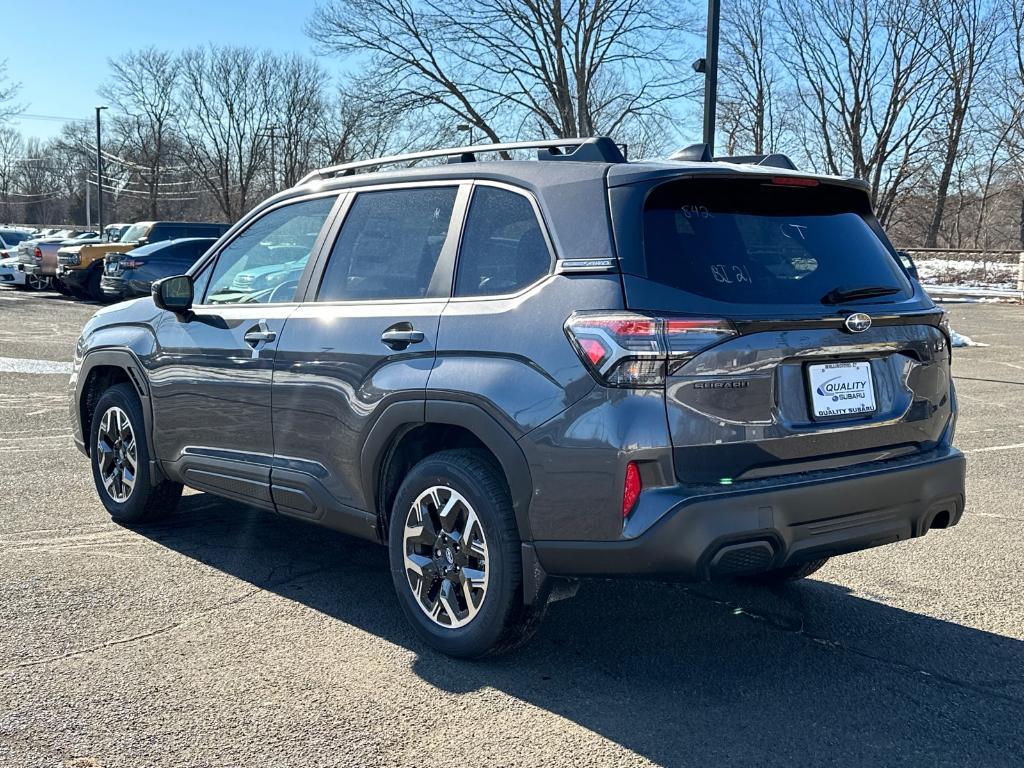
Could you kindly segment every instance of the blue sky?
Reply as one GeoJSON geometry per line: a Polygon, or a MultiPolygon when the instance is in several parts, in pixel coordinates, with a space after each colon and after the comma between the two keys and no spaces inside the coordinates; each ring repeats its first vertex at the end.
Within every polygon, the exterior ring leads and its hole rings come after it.
{"type": "MultiPolygon", "coordinates": [[[[7,59],[9,78],[22,84],[19,101],[26,105],[26,115],[93,118],[93,107],[100,102],[96,90],[107,76],[107,58],[150,45],[175,50],[212,42],[270,48],[279,52],[300,52],[313,55],[313,44],[302,31],[317,2],[313,0],[166,0],[162,2],[110,0],[5,0],[3,13],[4,43],[0,48],[0,59],[7,59]]],[[[26,136],[50,137],[59,133],[61,122],[25,116],[13,123],[26,136]]],[[[340,62],[325,60],[328,71],[340,71],[340,62]]]]}

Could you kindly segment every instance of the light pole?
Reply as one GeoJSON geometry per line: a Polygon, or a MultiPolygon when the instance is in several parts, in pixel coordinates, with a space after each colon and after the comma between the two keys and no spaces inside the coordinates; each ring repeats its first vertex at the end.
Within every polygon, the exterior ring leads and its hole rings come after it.
{"type": "Polygon", "coordinates": [[[692,64],[694,71],[705,74],[703,129],[703,143],[707,145],[712,157],[714,152],[717,94],[718,58],[719,44],[720,12],[720,0],[708,0],[708,11],[706,49],[706,54],[704,58],[698,59],[692,64]]]}
{"type": "Polygon", "coordinates": [[[96,120],[96,164],[97,186],[97,220],[98,232],[102,238],[103,233],[103,181],[102,168],[101,145],[101,111],[108,108],[104,105],[97,105],[95,108],[96,120]]]}
{"type": "Polygon", "coordinates": [[[464,123],[456,125],[456,129],[461,132],[468,132],[468,145],[471,146],[473,145],[473,138],[472,125],[464,123]]]}

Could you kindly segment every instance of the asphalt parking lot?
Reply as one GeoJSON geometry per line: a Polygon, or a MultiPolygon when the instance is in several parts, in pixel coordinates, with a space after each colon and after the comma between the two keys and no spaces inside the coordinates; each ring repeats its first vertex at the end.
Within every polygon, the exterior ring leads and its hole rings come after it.
{"type": "Polygon", "coordinates": [[[962,412],[956,441],[968,456],[968,509],[960,526],[919,539],[834,560],[809,581],[784,588],[599,581],[584,583],[576,599],[555,603],[534,642],[514,655],[483,663],[456,662],[423,648],[404,622],[394,597],[383,548],[194,492],[170,521],[131,532],[111,523],[95,495],[87,462],[72,445],[65,404],[66,372],[77,333],[96,306],[2,287],[0,310],[0,766],[407,766],[774,765],[1020,765],[1024,751],[1024,549],[1024,306],[949,304],[954,328],[990,346],[956,350],[954,367],[962,412]]]}

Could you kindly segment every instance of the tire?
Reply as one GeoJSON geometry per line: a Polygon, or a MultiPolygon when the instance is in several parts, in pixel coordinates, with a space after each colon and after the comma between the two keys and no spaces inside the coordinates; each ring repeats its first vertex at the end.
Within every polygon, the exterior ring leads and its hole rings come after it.
{"type": "Polygon", "coordinates": [[[789,583],[808,577],[819,570],[828,562],[829,558],[823,558],[794,565],[767,571],[762,573],[749,576],[746,580],[768,585],[789,583]]]}
{"type": "Polygon", "coordinates": [[[98,495],[113,520],[120,524],[129,526],[154,521],[176,509],[183,488],[181,484],[165,480],[153,485],[151,481],[148,446],[142,407],[131,384],[123,383],[111,387],[101,395],[95,407],[90,425],[89,446],[93,477],[98,495]],[[113,441],[114,434],[124,438],[124,443],[113,441]],[[135,465],[132,474],[131,461],[132,457],[135,465]],[[129,443],[128,435],[135,438],[129,443]],[[129,488],[128,476],[132,477],[129,488]]]}
{"type": "Polygon", "coordinates": [[[26,274],[26,278],[25,287],[29,290],[35,291],[42,290],[45,286],[45,280],[46,279],[34,274],[26,274]]]}
{"type": "Polygon", "coordinates": [[[477,658],[509,651],[527,641],[538,627],[546,606],[544,599],[531,606],[523,605],[521,544],[504,475],[490,458],[470,449],[446,450],[426,457],[412,468],[398,491],[391,513],[388,540],[392,577],[401,609],[420,637],[434,649],[456,658],[477,658]],[[413,523],[411,530],[423,529],[421,535],[407,538],[406,521],[413,523]],[[446,521],[436,513],[455,499],[446,521]],[[450,582],[447,604],[442,599],[445,581],[450,582]],[[483,584],[483,588],[455,586],[458,582],[483,584]],[[417,562],[405,559],[409,547],[417,562]],[[418,526],[422,514],[428,522],[418,526]],[[436,619],[427,613],[436,609],[436,619]],[[425,574],[421,579],[415,569],[425,574]],[[471,609],[467,600],[475,601],[471,609]]]}
{"type": "Polygon", "coordinates": [[[91,268],[86,287],[86,294],[88,298],[98,302],[105,302],[105,297],[101,288],[102,271],[99,269],[91,268]]]}

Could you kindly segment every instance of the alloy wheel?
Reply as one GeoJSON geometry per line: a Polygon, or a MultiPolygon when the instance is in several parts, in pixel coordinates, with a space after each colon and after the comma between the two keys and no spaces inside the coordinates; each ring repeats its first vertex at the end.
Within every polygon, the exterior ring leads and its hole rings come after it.
{"type": "Polygon", "coordinates": [[[138,456],[136,440],[132,426],[127,414],[118,406],[111,406],[104,413],[99,422],[97,441],[97,462],[102,483],[110,498],[122,504],[130,497],[136,482],[138,456]]]}
{"type": "Polygon", "coordinates": [[[457,628],[468,624],[478,613],[486,596],[488,584],[488,548],[485,533],[476,512],[464,496],[448,486],[434,486],[422,492],[411,505],[406,518],[403,537],[404,560],[407,582],[423,612],[437,625],[447,628],[457,628]]]}

